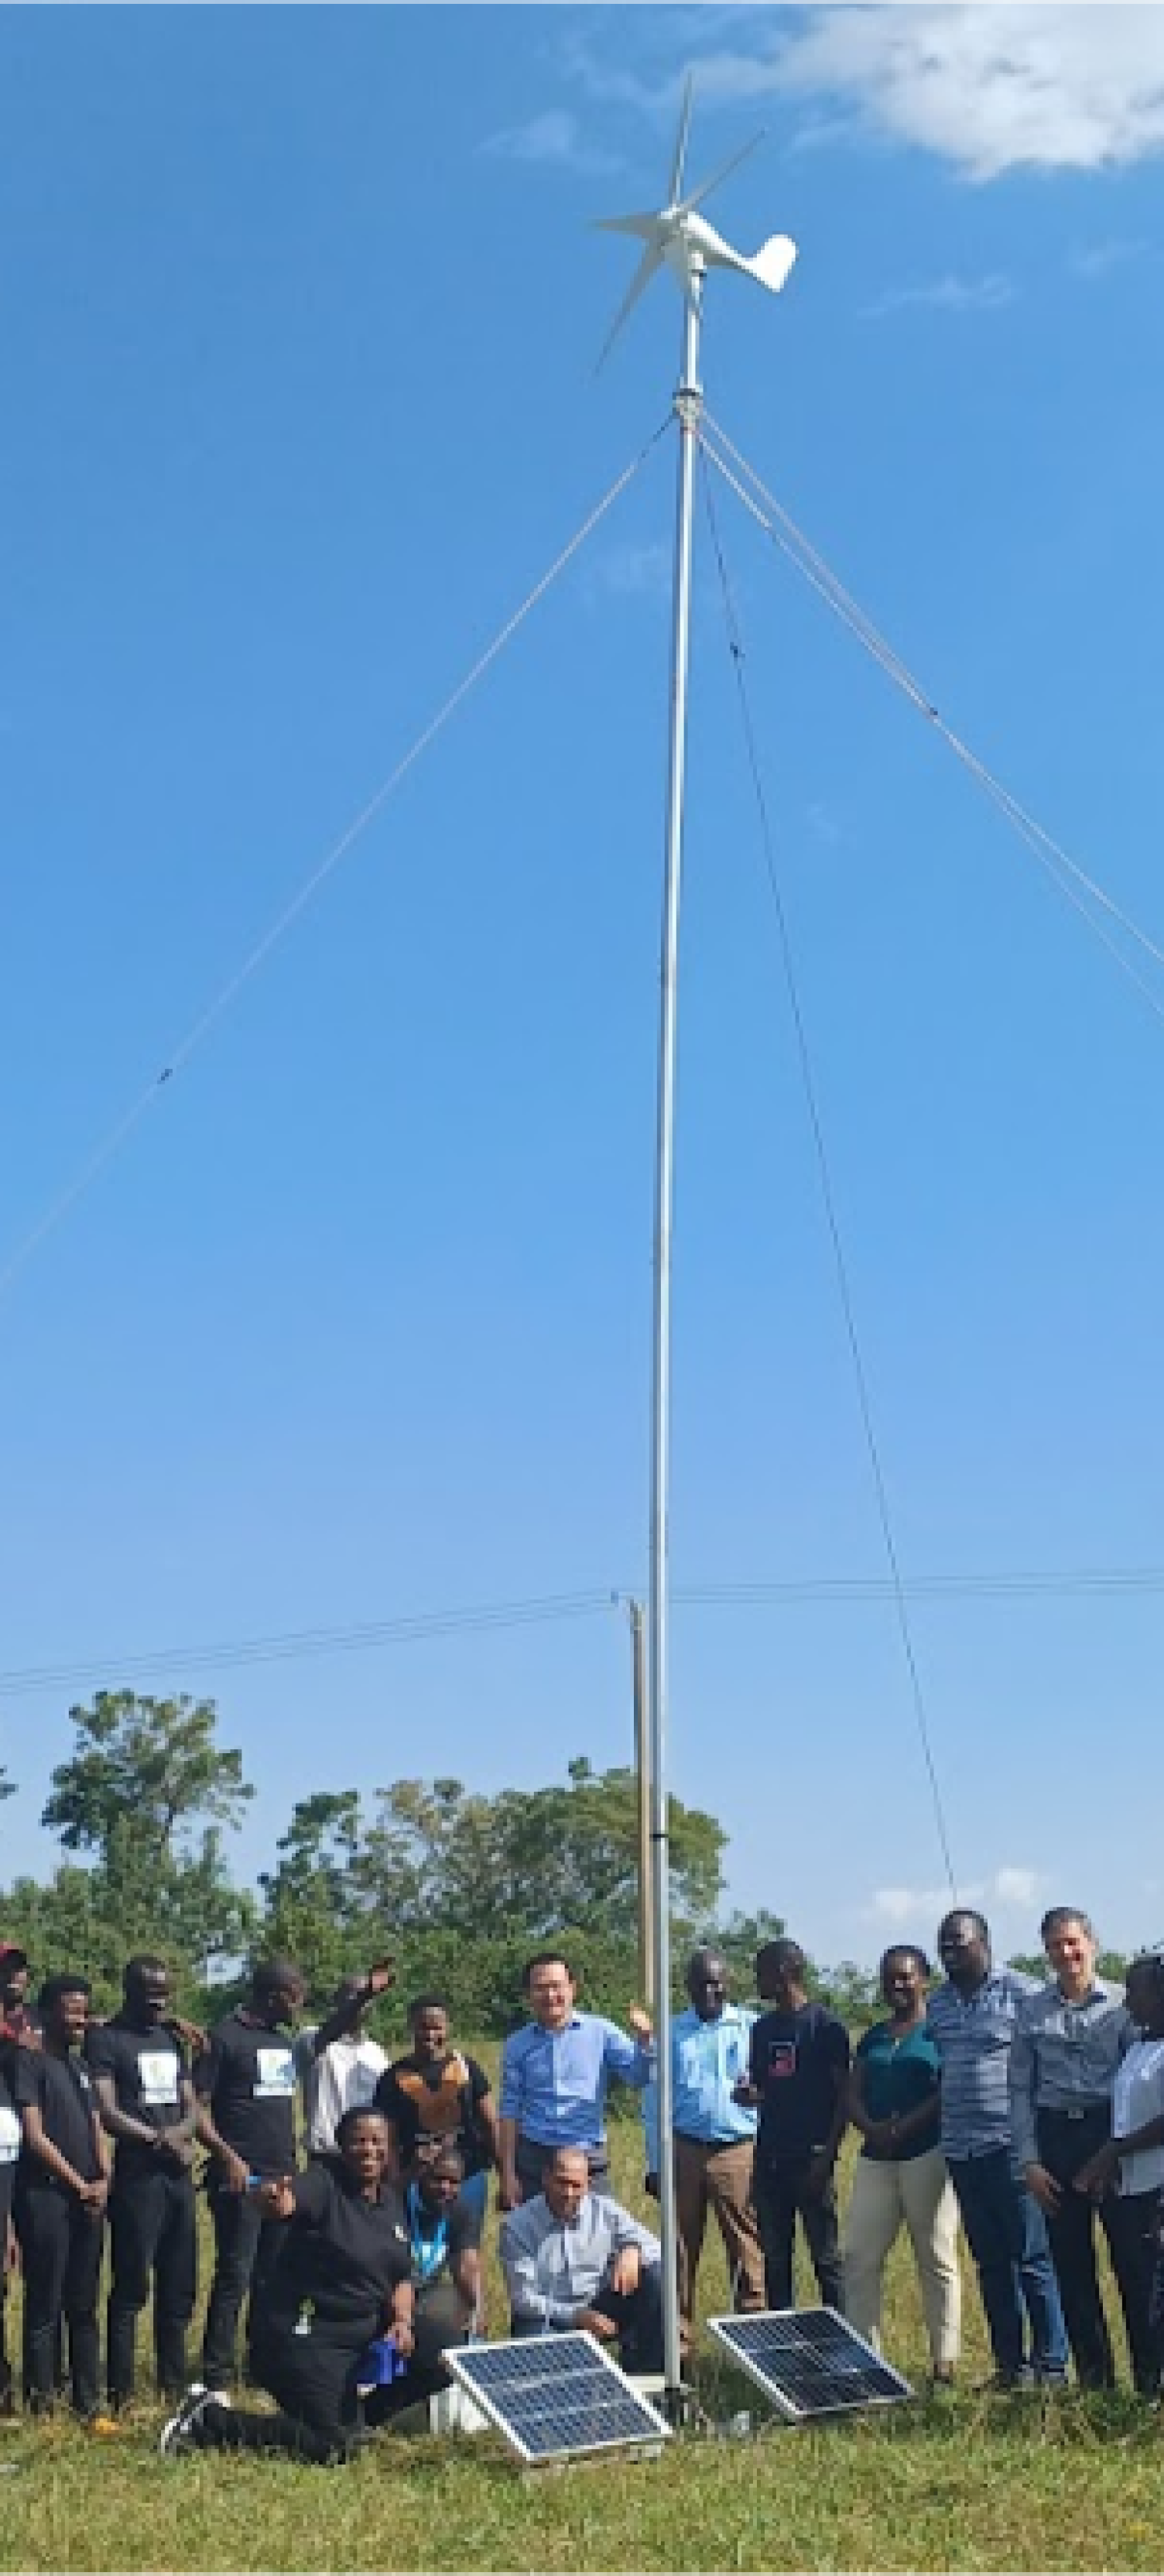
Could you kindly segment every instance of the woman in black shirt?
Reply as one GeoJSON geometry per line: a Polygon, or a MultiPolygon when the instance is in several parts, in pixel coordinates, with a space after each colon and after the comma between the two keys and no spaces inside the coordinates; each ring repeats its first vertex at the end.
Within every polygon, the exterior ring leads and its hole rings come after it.
{"type": "Polygon", "coordinates": [[[381,2113],[353,2108],[339,2121],[336,2163],[317,2163],[299,2176],[258,2186],[264,2214],[288,2224],[287,2240],[254,2320],[250,2358],[251,2376],[277,2401],[278,2415],[256,2415],[234,2408],[221,2392],[194,2392],[165,2429],[160,2446],[166,2454],[189,2447],[280,2449],[320,2462],[348,2456],[357,2432],[360,2365],[368,2346],[388,2331],[402,2358],[412,2353],[413,2296],[409,2237],[398,2195],[387,2179],[390,2152],[387,2127],[381,2113]]]}

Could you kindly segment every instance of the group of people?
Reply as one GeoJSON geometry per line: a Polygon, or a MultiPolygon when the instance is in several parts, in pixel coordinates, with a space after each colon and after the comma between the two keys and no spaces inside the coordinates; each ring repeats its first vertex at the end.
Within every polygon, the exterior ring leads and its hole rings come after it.
{"type": "MultiPolygon", "coordinates": [[[[730,2005],[722,1959],[698,1951],[687,1967],[690,2006],[673,2027],[674,2147],[682,2337],[690,2343],[694,2280],[709,2210],[719,2221],[739,2309],[785,2308],[793,2303],[793,2250],[800,2220],[822,2301],[842,2311],[861,2334],[879,2343],[885,2261],[904,2227],[916,2262],[935,2383],[953,2381],[961,2352],[959,2218],[977,2275],[998,2389],[1065,2384],[1070,2360],[1079,2387],[1114,2387],[1117,2371],[1095,2263],[1097,2228],[1105,2235],[1124,2320],[1132,2382],[1141,2395],[1158,2395],[1164,2363],[1164,1958],[1149,1954],[1132,1961],[1125,1991],[1096,1974],[1097,1940],[1085,1913],[1055,1906],[1040,1927],[1050,1973],[1046,1983],[995,1964],[983,1915],[957,1908],[940,1924],[937,1947],[944,1978],[930,1991],[930,1965],[920,1948],[900,1944],[883,1954],[879,1979],[887,2013],[856,2045],[837,2016],[807,1995],[805,1954],[789,1940],[771,1943],[756,1960],[760,2015],[730,2005]],[[849,2124],[862,2139],[842,2228],[834,2180],[838,2149],[849,2124]]],[[[657,2188],[657,2142],[647,2095],[648,2189],[657,2188]]]]}
{"type": "MultiPolygon", "coordinates": [[[[176,2402],[163,2447],[286,2448],[319,2460],[344,2456],[363,2433],[446,2384],[448,2349],[485,2326],[480,2247],[492,2175],[501,2216],[499,2250],[514,2335],[586,2328],[643,2375],[663,2367],[660,2242],[611,2192],[604,2100],[612,2078],[643,2093],[647,2194],[659,2195],[657,2063],[649,2018],[632,2011],[629,2030],[580,2009],[569,1960],[546,1950],[524,1970],[525,2023],[505,2042],[497,2101],[484,2068],[451,2042],[447,2007],[429,1994],[410,2006],[411,2049],[393,2061],[362,2027],[368,2007],[394,1983],[389,1961],[343,1983],[325,2020],[299,2028],[305,1981],[288,1960],[260,1962],[244,2001],[207,2035],[177,2017],[166,1963],[144,1955],[128,1961],[120,2011],[98,2021],[83,1975],[50,1976],[31,2008],[24,1953],[0,1944],[0,2222],[14,2229],[24,2281],[23,2393],[31,2411],[51,2410],[64,2381],[80,2416],[113,2427],[134,2396],[137,2325],[151,2297],[157,2387],[176,2402]],[[187,2343],[196,2297],[195,2163],[200,2150],[216,2252],[197,2378],[189,2381],[187,2343]],[[232,2396],[245,2307],[247,2376],[275,2400],[276,2413],[241,2407],[232,2396]],[[104,2401],[100,2390],[98,2299],[106,2227],[110,2253],[104,2401]]],[[[805,1954],[789,1939],[768,1943],[756,1959],[759,2013],[734,2005],[719,1953],[699,1949],[687,1964],[689,2007],[672,2022],[673,2144],[681,2337],[691,2351],[696,2277],[709,2213],[719,2226],[740,2311],[792,2306],[795,2229],[802,2227],[822,2299],[877,2341],[886,2257],[904,2225],[917,2263],[935,2380],[953,2379],[960,2349],[959,2216],[975,2264],[1000,2388],[1065,2381],[1069,2352],[1081,2386],[1112,2386],[1116,2371],[1095,2268],[1096,2221],[1107,2235],[1137,2390],[1156,2394],[1161,2374],[1159,2227],[1164,2173],[1164,1959],[1135,1960],[1124,1993],[1095,1975],[1095,1938],[1085,1915],[1057,1907],[1043,1921],[1048,1983],[993,1966],[986,1922],[966,1909],[948,1914],[937,1935],[944,1980],[931,1991],[923,1952],[899,1944],[880,1963],[886,2015],[858,2042],[809,1991],[805,1954]],[[842,2232],[834,2177],[839,2147],[850,2123],[862,2140],[842,2232]]],[[[0,2335],[0,2407],[13,2408],[12,2375],[0,2335]]]]}

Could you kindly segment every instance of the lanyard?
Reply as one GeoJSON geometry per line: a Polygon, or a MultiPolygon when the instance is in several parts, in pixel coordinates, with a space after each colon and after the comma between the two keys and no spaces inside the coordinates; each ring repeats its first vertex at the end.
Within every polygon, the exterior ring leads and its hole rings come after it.
{"type": "Polygon", "coordinates": [[[431,2236],[425,2233],[422,2226],[423,2203],[416,2183],[408,2186],[407,2205],[410,2228],[410,2247],[413,2269],[422,2284],[439,2273],[446,2259],[448,2244],[447,2220],[442,2213],[431,2236]]]}

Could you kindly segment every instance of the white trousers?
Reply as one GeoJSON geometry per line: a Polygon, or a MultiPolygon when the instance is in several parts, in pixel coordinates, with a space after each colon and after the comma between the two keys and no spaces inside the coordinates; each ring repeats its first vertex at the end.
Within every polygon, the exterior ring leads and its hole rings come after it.
{"type": "Polygon", "coordinates": [[[908,2228],[918,2273],[932,2360],[935,2367],[949,2368],[957,2361],[960,2348],[961,2284],[957,2253],[958,2209],[941,2149],[937,2146],[917,2157],[892,2163],[859,2157],[847,2214],[844,2249],[845,2306],[849,2322],[870,2341],[879,2343],[883,2277],[886,2260],[903,2223],[908,2228]]]}

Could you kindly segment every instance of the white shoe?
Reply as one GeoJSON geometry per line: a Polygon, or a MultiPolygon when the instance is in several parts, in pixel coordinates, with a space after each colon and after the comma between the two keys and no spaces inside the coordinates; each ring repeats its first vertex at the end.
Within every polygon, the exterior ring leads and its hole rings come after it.
{"type": "Polygon", "coordinates": [[[193,2447],[193,2431],[209,2406],[220,2406],[229,2409],[232,2401],[225,2392],[208,2389],[201,2383],[194,2383],[164,2427],[159,2442],[159,2453],[164,2456],[176,2456],[193,2447]]]}

